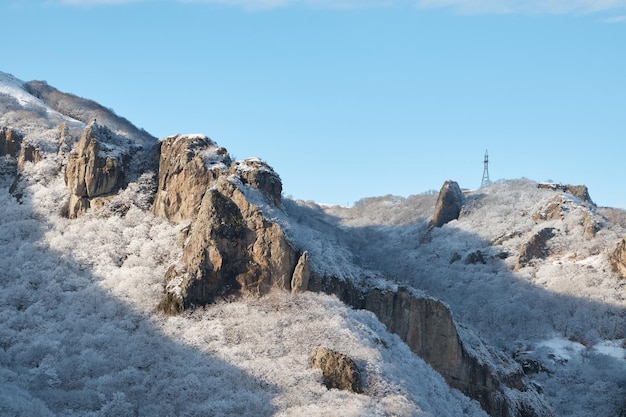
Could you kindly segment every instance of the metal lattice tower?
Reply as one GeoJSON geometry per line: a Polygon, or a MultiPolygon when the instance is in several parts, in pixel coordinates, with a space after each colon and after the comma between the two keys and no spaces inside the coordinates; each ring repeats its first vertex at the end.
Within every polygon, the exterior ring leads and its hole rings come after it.
{"type": "Polygon", "coordinates": [[[481,187],[487,186],[491,184],[491,182],[489,178],[488,163],[488,153],[486,149],[484,157],[484,169],[482,178],[481,187]]]}

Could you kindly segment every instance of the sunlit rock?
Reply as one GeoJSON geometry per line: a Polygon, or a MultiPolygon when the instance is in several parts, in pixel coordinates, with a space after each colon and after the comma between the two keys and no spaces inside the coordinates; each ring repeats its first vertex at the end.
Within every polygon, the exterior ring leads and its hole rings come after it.
{"type": "Polygon", "coordinates": [[[429,227],[440,227],[449,222],[458,218],[465,203],[465,198],[458,183],[454,181],[448,180],[443,185],[439,193],[435,208],[435,212],[432,220],[429,227]]]}
{"type": "Polygon", "coordinates": [[[127,150],[117,145],[111,131],[107,128],[98,124],[93,119],[85,129],[75,149],[69,155],[65,173],[65,180],[70,192],[70,199],[68,209],[68,214],[71,219],[77,217],[91,206],[94,199],[108,196],[118,191],[125,184],[125,173],[129,159],[127,150]]]}
{"type": "Polygon", "coordinates": [[[622,278],[626,278],[626,238],[624,238],[618,244],[615,250],[611,253],[610,257],[610,261],[613,267],[614,271],[618,273],[622,278]]]}
{"type": "Polygon", "coordinates": [[[320,369],[322,372],[322,380],[325,386],[329,389],[337,389],[357,393],[363,392],[361,377],[360,373],[354,361],[348,356],[338,352],[322,347],[317,347],[311,354],[309,361],[311,367],[320,369]]]}
{"type": "Polygon", "coordinates": [[[183,250],[182,267],[173,266],[167,273],[166,295],[159,307],[165,312],[175,312],[181,305],[183,308],[210,303],[217,297],[235,293],[246,295],[262,295],[273,289],[290,290],[295,268],[298,260],[297,251],[287,239],[279,225],[265,218],[259,208],[248,200],[242,189],[248,186],[233,178],[220,177],[214,186],[206,192],[200,205],[196,219],[192,222],[190,231],[183,250]],[[172,303],[178,304],[175,308],[170,307],[172,303]]]}
{"type": "Polygon", "coordinates": [[[158,187],[154,202],[153,211],[155,215],[174,221],[178,221],[195,218],[204,195],[209,188],[214,185],[218,178],[226,173],[231,163],[230,157],[225,149],[217,146],[215,142],[203,135],[175,135],[166,138],[158,144],[159,162],[158,187]]]}

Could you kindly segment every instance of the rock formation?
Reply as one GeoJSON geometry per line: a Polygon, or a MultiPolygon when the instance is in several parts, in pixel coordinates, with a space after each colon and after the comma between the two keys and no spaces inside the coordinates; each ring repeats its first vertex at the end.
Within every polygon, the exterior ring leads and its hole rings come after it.
{"type": "Polygon", "coordinates": [[[583,201],[594,205],[589,193],[588,188],[584,185],[574,185],[551,183],[539,183],[538,188],[542,189],[546,189],[558,191],[562,191],[571,195],[583,201]]]}
{"type": "Polygon", "coordinates": [[[342,301],[355,308],[370,310],[392,332],[396,334],[418,355],[442,375],[450,386],[458,389],[471,398],[477,400],[485,411],[494,417],[529,417],[552,416],[551,412],[535,389],[524,382],[523,371],[519,365],[506,357],[490,349],[476,337],[456,324],[448,307],[440,301],[423,295],[407,286],[390,286],[386,288],[370,287],[334,277],[325,277],[313,275],[309,285],[310,290],[319,291],[338,296],[342,301]]]}
{"type": "Polygon", "coordinates": [[[329,389],[334,388],[351,392],[358,393],[363,392],[361,377],[358,369],[354,361],[349,357],[343,354],[321,347],[314,349],[310,357],[309,363],[311,367],[320,369],[322,372],[322,379],[325,386],[329,389]]]}
{"type": "Polygon", "coordinates": [[[182,220],[195,218],[205,193],[215,183],[218,178],[226,173],[231,162],[230,158],[226,149],[218,147],[212,140],[203,135],[174,135],[163,140],[157,146],[157,151],[160,155],[159,162],[158,187],[154,202],[153,211],[155,215],[177,222],[182,220]]]}
{"type": "Polygon", "coordinates": [[[549,227],[542,229],[533,235],[525,242],[521,246],[519,252],[518,261],[515,268],[517,270],[529,263],[532,259],[541,258],[545,258],[548,254],[547,242],[554,236],[554,228],[549,227]]]}
{"type": "Polygon", "coordinates": [[[22,140],[22,136],[16,131],[10,128],[4,127],[0,127],[0,156],[6,155],[9,156],[17,157],[20,151],[21,144],[22,140]]]}
{"type": "Polygon", "coordinates": [[[17,163],[18,170],[23,170],[25,162],[32,162],[36,164],[41,160],[41,154],[40,150],[35,147],[34,145],[30,144],[23,144],[20,149],[18,158],[17,163]]]}
{"type": "Polygon", "coordinates": [[[244,161],[234,163],[230,170],[230,174],[234,174],[238,176],[244,184],[249,184],[263,193],[267,199],[276,206],[280,205],[282,190],[282,183],[277,173],[264,162],[256,158],[249,158],[244,161]]]}
{"type": "Polygon", "coordinates": [[[166,294],[159,308],[168,313],[174,313],[194,305],[203,305],[211,302],[217,297],[233,293],[261,295],[274,288],[290,290],[299,254],[285,236],[280,226],[264,217],[259,207],[251,203],[244,193],[259,193],[259,198],[264,198],[259,191],[243,183],[236,177],[218,177],[214,186],[204,194],[196,219],[192,224],[183,251],[182,268],[174,266],[168,272],[166,278],[167,283],[166,294]]]}
{"type": "Polygon", "coordinates": [[[465,198],[457,182],[448,180],[443,185],[439,193],[435,208],[435,212],[430,223],[430,228],[435,227],[440,227],[449,222],[458,218],[465,203],[465,198]]]}
{"type": "Polygon", "coordinates": [[[94,202],[98,204],[98,199],[105,198],[120,189],[125,184],[125,173],[129,159],[126,149],[117,145],[112,132],[107,128],[97,124],[94,120],[87,125],[75,149],[69,155],[65,173],[65,181],[70,191],[70,199],[68,207],[68,217],[73,218],[77,217],[91,207],[94,202]]]}
{"type": "Polygon", "coordinates": [[[616,248],[611,254],[609,258],[615,272],[617,272],[622,278],[626,278],[626,237],[618,243],[616,248]]]}
{"type": "Polygon", "coordinates": [[[300,257],[294,271],[293,276],[291,282],[291,287],[292,293],[297,293],[301,292],[306,291],[308,287],[311,274],[311,269],[308,257],[308,252],[305,251],[300,257]]]}

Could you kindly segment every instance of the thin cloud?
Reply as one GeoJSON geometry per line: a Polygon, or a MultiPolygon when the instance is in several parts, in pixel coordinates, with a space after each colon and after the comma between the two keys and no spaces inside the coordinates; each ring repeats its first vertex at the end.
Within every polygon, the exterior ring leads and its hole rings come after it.
{"type": "Polygon", "coordinates": [[[626,10],[626,0],[417,0],[417,6],[421,8],[449,8],[458,12],[472,14],[584,14],[611,11],[612,10],[626,10]]]}
{"type": "Polygon", "coordinates": [[[134,3],[142,2],[147,0],[58,0],[50,2],[68,6],[88,6],[111,5],[120,5],[134,3]]]}
{"type": "Polygon", "coordinates": [[[603,21],[606,23],[626,23],[626,15],[622,16],[619,16],[608,18],[603,21]]]}
{"type": "MultiPolygon", "coordinates": [[[[300,7],[320,9],[338,9],[377,8],[399,6],[426,9],[446,8],[458,13],[473,14],[583,14],[617,11],[626,11],[626,0],[163,0],[172,2],[185,3],[208,4],[252,10],[266,10],[290,7],[300,7]]],[[[70,6],[120,5],[129,3],[148,2],[153,0],[48,0],[48,2],[70,6]]],[[[623,21],[622,16],[605,20],[614,23],[623,21]]]]}

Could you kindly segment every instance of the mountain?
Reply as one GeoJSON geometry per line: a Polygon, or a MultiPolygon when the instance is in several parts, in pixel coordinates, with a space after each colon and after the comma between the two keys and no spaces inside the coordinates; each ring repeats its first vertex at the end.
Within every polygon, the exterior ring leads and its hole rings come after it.
{"type": "Polygon", "coordinates": [[[256,158],[234,161],[225,149],[204,135],[176,135],[158,140],[98,103],[58,91],[43,81],[24,82],[0,72],[0,197],[2,201],[0,277],[0,414],[9,416],[330,415],[353,416],[619,416],[624,405],[624,287],[626,212],[595,206],[585,186],[537,183],[526,179],[499,182],[479,190],[463,191],[455,181],[446,182],[439,195],[430,193],[403,198],[389,196],[365,199],[348,208],[284,199],[280,177],[269,164],[256,158]],[[312,363],[335,362],[349,363],[351,379],[358,372],[361,385],[343,391],[333,379],[342,367],[316,369],[312,363]],[[333,360],[317,357],[327,348],[333,360]]]}

